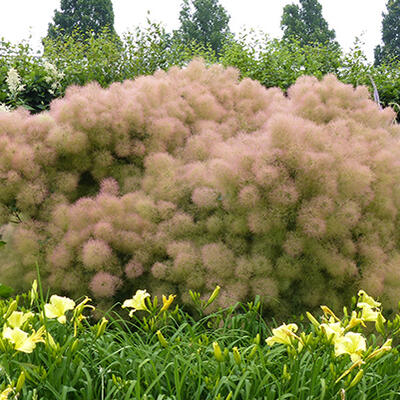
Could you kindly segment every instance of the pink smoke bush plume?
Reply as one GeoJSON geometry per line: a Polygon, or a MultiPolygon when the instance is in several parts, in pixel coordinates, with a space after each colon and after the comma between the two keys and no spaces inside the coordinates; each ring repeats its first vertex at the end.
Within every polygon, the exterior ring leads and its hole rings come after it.
{"type": "Polygon", "coordinates": [[[238,71],[217,65],[208,66],[196,59],[184,69],[175,68],[101,89],[97,84],[69,88],[64,98],[53,101],[50,111],[31,116],[27,111],[0,112],[0,219],[2,239],[8,243],[0,252],[0,281],[20,289],[29,287],[38,261],[44,284],[55,291],[76,296],[90,293],[98,302],[113,301],[140,288],[156,293],[178,293],[185,304],[188,289],[199,291],[206,297],[218,283],[222,288],[218,307],[261,296],[266,313],[284,315],[316,307],[328,299],[333,308],[341,306],[359,288],[381,298],[386,307],[396,307],[400,290],[400,127],[394,123],[394,112],[389,108],[382,110],[372,101],[365,87],[352,88],[328,74],[320,81],[312,77],[302,77],[288,90],[287,97],[279,88],[266,89],[250,79],[239,80],[238,71]]]}

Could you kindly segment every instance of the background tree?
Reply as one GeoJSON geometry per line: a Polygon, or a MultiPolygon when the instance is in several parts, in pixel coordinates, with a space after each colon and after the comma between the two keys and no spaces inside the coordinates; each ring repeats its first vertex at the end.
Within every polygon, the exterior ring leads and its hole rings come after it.
{"type": "Polygon", "coordinates": [[[209,45],[219,55],[224,42],[230,33],[229,24],[230,16],[222,5],[220,5],[218,0],[183,0],[179,18],[181,25],[179,29],[176,33],[180,36],[183,41],[190,42],[194,40],[200,44],[209,45]]]}
{"type": "Polygon", "coordinates": [[[389,0],[386,5],[387,13],[382,13],[382,36],[383,46],[379,45],[375,48],[375,65],[380,65],[383,61],[400,60],[400,0],[389,0]]]}
{"type": "Polygon", "coordinates": [[[53,18],[54,23],[49,23],[48,34],[48,38],[55,39],[61,36],[69,36],[76,30],[87,36],[93,35],[97,36],[107,27],[111,33],[115,33],[114,28],[114,16],[112,0],[61,0],[61,11],[55,10],[55,14],[53,18]]]}
{"type": "Polygon", "coordinates": [[[283,35],[283,39],[294,38],[297,40],[303,45],[307,45],[319,43],[322,44],[332,43],[339,46],[335,39],[336,35],[334,30],[329,29],[327,21],[324,18],[322,14],[322,7],[318,0],[299,0],[300,5],[292,4],[286,5],[283,10],[283,14],[281,20],[281,27],[284,33],[283,35]]]}

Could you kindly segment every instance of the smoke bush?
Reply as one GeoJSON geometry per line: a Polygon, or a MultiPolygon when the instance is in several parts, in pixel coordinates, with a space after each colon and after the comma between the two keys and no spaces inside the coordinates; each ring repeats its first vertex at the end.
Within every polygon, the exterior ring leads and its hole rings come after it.
{"type": "Polygon", "coordinates": [[[400,204],[400,131],[391,109],[380,110],[363,87],[353,88],[328,75],[321,80],[303,76],[284,94],[279,88],[266,89],[250,79],[239,80],[237,70],[216,65],[208,67],[196,59],[183,69],[174,68],[103,89],[96,84],[69,88],[64,99],[54,100],[49,111],[33,116],[24,111],[0,112],[0,201],[3,212],[1,233],[8,245],[1,249],[0,281],[22,288],[27,287],[34,273],[34,262],[39,262],[43,280],[53,290],[75,296],[89,292],[101,305],[142,287],[155,294],[168,291],[181,294],[182,303],[191,301],[185,294],[191,288],[207,297],[218,283],[222,287],[219,306],[262,296],[266,312],[284,315],[317,306],[327,300],[338,307],[359,287],[383,299],[386,307],[396,305],[400,288],[400,233],[398,219],[400,204]]]}

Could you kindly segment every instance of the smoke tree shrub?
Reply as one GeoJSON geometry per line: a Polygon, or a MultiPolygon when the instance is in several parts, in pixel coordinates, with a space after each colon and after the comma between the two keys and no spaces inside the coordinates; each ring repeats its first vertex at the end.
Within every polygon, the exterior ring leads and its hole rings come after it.
{"type": "Polygon", "coordinates": [[[239,81],[237,70],[216,65],[208,67],[197,59],[183,69],[173,68],[102,89],[98,84],[69,88],[64,98],[53,101],[49,111],[34,115],[20,109],[12,112],[0,112],[0,192],[2,239],[8,243],[0,250],[0,280],[23,289],[29,286],[38,261],[44,283],[54,291],[75,296],[90,293],[99,304],[107,304],[139,288],[145,288],[153,294],[178,293],[183,303],[189,303],[188,289],[199,291],[206,298],[218,283],[222,288],[220,297],[212,306],[224,306],[260,295],[266,312],[283,315],[318,306],[328,298],[334,308],[343,304],[358,287],[375,296],[381,296],[385,307],[395,307],[400,287],[400,255],[398,213],[400,205],[400,131],[391,109],[380,110],[370,98],[367,88],[345,85],[329,74],[323,78],[301,77],[288,91],[287,97],[277,88],[266,89],[248,78],[239,81]]]}

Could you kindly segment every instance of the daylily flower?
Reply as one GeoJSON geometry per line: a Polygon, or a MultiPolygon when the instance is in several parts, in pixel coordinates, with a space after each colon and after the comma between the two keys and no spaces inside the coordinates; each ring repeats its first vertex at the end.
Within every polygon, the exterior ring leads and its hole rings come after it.
{"type": "Polygon", "coordinates": [[[74,322],[74,336],[78,335],[77,334],[77,331],[78,325],[81,325],[81,321],[87,318],[82,314],[85,308],[89,308],[93,310],[95,309],[95,307],[87,303],[92,300],[88,297],[86,295],[85,298],[75,307],[72,318],[70,320],[74,322]]]}
{"type": "Polygon", "coordinates": [[[356,311],[353,311],[350,319],[346,327],[347,330],[349,330],[356,326],[360,324],[364,327],[367,326],[364,324],[364,320],[362,318],[358,318],[357,315],[356,311]]]}
{"type": "Polygon", "coordinates": [[[381,305],[381,303],[376,301],[363,290],[359,290],[358,294],[359,298],[359,302],[357,304],[358,307],[362,308],[366,305],[372,308],[379,308],[381,305]]]}
{"type": "MultiPolygon", "coordinates": [[[[380,311],[377,311],[373,309],[368,305],[364,305],[362,308],[362,312],[361,317],[364,321],[369,321],[376,322],[380,313],[380,311]]],[[[382,315],[383,321],[384,322],[386,321],[382,315]]]]}
{"type": "Polygon", "coordinates": [[[13,392],[14,390],[9,384],[0,394],[0,400],[8,400],[9,396],[9,394],[13,392]]]}
{"type": "Polygon", "coordinates": [[[23,331],[19,328],[15,328],[5,327],[3,330],[3,337],[11,342],[14,346],[15,350],[27,353],[31,353],[35,347],[37,342],[44,342],[43,335],[45,328],[43,325],[36,333],[35,331],[28,337],[28,333],[23,331]]]}
{"type": "Polygon", "coordinates": [[[322,323],[320,326],[322,330],[325,334],[328,340],[332,338],[332,341],[335,342],[335,340],[343,335],[345,329],[342,327],[340,322],[334,322],[336,323],[330,322],[332,323],[322,323]]]}
{"type": "Polygon", "coordinates": [[[125,307],[132,308],[132,309],[129,314],[130,318],[132,316],[135,311],[142,310],[149,311],[145,303],[145,299],[151,295],[145,290],[137,290],[136,294],[130,299],[124,301],[122,308],[127,308],[125,307]]]}
{"type": "Polygon", "coordinates": [[[271,346],[276,343],[278,343],[290,345],[292,342],[292,338],[298,338],[294,332],[298,331],[298,327],[296,324],[292,323],[288,325],[284,324],[272,330],[273,336],[269,337],[266,339],[266,343],[270,346],[271,346]]]}
{"type": "Polygon", "coordinates": [[[327,319],[329,315],[329,319],[333,318],[337,322],[341,320],[334,314],[334,313],[330,308],[324,305],[320,306],[320,307],[323,311],[327,319]]]}
{"type": "Polygon", "coordinates": [[[349,332],[342,336],[337,338],[334,343],[335,349],[335,353],[336,357],[337,357],[343,354],[349,354],[353,362],[361,360],[361,356],[362,352],[366,350],[366,341],[364,337],[359,333],[349,332]]]}
{"type": "Polygon", "coordinates": [[[49,304],[45,304],[44,309],[46,317],[51,319],[56,317],[58,321],[63,324],[66,322],[66,318],[65,313],[69,310],[73,310],[75,306],[75,302],[69,298],[56,295],[51,295],[49,304]]]}
{"type": "Polygon", "coordinates": [[[160,313],[167,310],[170,306],[174,299],[175,299],[176,295],[169,295],[168,300],[165,295],[162,295],[163,306],[162,307],[160,310],[160,313]]]}
{"type": "Polygon", "coordinates": [[[33,312],[24,313],[20,311],[13,311],[7,320],[7,325],[11,327],[12,328],[21,328],[22,325],[30,318],[34,316],[33,312]]]}

